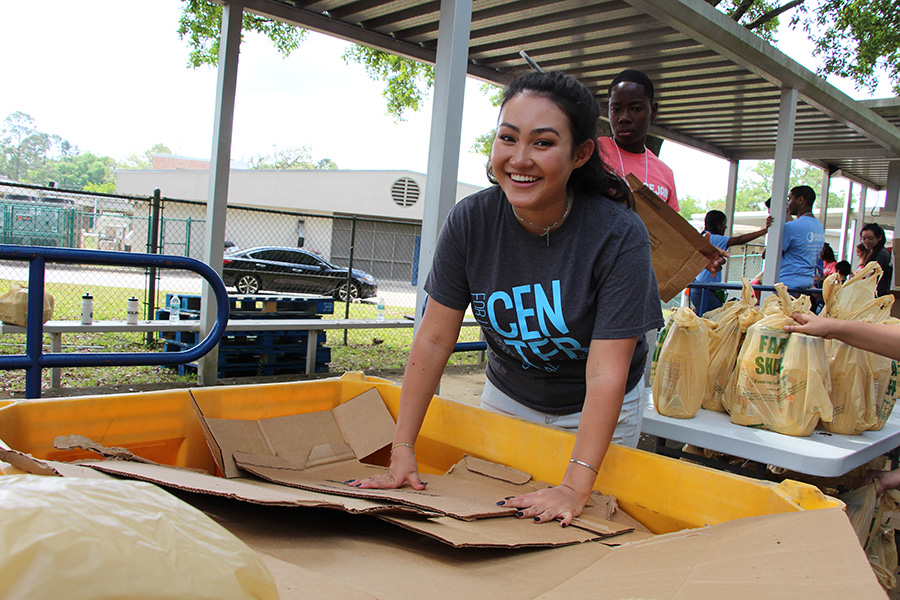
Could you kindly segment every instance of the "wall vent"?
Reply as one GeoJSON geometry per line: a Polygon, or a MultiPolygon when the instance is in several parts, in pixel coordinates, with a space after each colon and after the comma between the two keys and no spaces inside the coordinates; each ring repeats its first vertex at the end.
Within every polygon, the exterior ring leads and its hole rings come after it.
{"type": "Polygon", "coordinates": [[[402,177],[393,183],[391,187],[391,195],[395,203],[403,207],[409,207],[416,203],[420,196],[420,189],[416,181],[408,177],[402,177]]]}

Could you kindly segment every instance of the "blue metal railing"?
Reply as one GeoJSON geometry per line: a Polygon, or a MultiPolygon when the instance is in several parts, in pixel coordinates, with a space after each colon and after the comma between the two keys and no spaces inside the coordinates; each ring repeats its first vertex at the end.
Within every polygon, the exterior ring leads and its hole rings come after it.
{"type": "Polygon", "coordinates": [[[224,283],[217,273],[205,263],[192,258],[164,255],[140,254],[123,252],[9,245],[0,244],[0,259],[29,261],[28,305],[25,354],[0,356],[0,370],[26,369],[25,398],[40,398],[42,373],[43,368],[64,367],[128,366],[185,364],[199,359],[215,347],[224,333],[229,318],[229,302],[224,283]],[[217,317],[214,326],[200,343],[189,349],[177,352],[109,353],[43,353],[43,319],[45,268],[47,262],[55,263],[147,267],[190,270],[199,274],[209,282],[216,298],[217,317]]]}
{"type": "MultiPolygon", "coordinates": [[[[703,315],[706,311],[709,296],[712,290],[720,289],[727,290],[742,290],[742,284],[738,283],[705,282],[703,283],[693,282],[688,285],[689,289],[697,289],[701,290],[700,306],[698,311],[697,307],[694,308],[696,315],[703,315]]],[[[802,289],[788,288],[788,292],[794,296],[802,294],[811,296],[813,303],[814,308],[817,302],[813,295],[820,295],[822,291],[820,288],[806,288],[802,289]]],[[[775,292],[775,287],[767,285],[753,285],[752,288],[757,291],[775,292]]]]}

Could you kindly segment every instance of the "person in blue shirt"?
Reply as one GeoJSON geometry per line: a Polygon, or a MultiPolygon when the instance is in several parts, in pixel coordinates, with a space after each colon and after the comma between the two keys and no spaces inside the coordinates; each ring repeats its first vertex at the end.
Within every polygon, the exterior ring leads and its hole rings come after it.
{"type": "MultiPolygon", "coordinates": [[[[709,233],[709,240],[712,245],[726,251],[730,246],[743,245],[766,234],[769,227],[773,221],[772,216],[767,217],[765,227],[757,231],[731,237],[725,235],[727,228],[727,217],[721,210],[711,210],[705,215],[704,234],[709,233]]],[[[724,290],[710,290],[707,296],[706,307],[701,309],[705,312],[722,306],[725,295],[724,290]]],[[[721,282],[722,278],[721,271],[714,274],[708,270],[704,270],[696,277],[695,282],[702,283],[721,282]]],[[[690,293],[692,306],[699,315],[701,310],[700,302],[702,290],[691,288],[690,293]]]]}
{"type": "Polygon", "coordinates": [[[811,212],[816,198],[815,192],[810,186],[802,185],[791,189],[788,196],[788,213],[796,218],[785,223],[782,247],[782,260],[778,281],[785,284],[789,289],[805,289],[813,286],[816,263],[825,242],[824,227],[811,212]]]}

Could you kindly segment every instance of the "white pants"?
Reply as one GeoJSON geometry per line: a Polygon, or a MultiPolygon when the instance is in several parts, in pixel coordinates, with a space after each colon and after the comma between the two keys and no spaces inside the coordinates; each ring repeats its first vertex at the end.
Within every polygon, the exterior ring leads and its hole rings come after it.
{"type": "MultiPolygon", "coordinates": [[[[563,415],[546,413],[526,407],[508,396],[486,379],[481,399],[481,407],[496,413],[514,416],[528,421],[576,432],[582,412],[563,415]]],[[[642,381],[637,383],[633,389],[625,394],[622,407],[612,439],[612,442],[625,446],[637,447],[640,435],[642,420],[642,410],[645,397],[645,389],[642,381]]]]}

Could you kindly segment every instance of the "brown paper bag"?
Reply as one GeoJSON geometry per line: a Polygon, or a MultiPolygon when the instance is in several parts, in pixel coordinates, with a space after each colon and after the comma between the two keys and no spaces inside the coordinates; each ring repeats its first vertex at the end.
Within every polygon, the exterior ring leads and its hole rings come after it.
{"type": "Polygon", "coordinates": [[[634,194],[636,211],[648,230],[651,243],[651,258],[658,285],[661,301],[668,302],[688,286],[705,267],[711,258],[718,256],[718,250],[688,222],[634,176],[630,173],[626,178],[634,194]]]}
{"type": "MultiPolygon", "coordinates": [[[[28,294],[28,290],[17,283],[12,283],[9,290],[0,296],[0,321],[10,324],[22,326],[27,326],[28,294]]],[[[46,322],[52,318],[55,303],[53,296],[45,292],[44,295],[43,322],[46,322]]]]}

